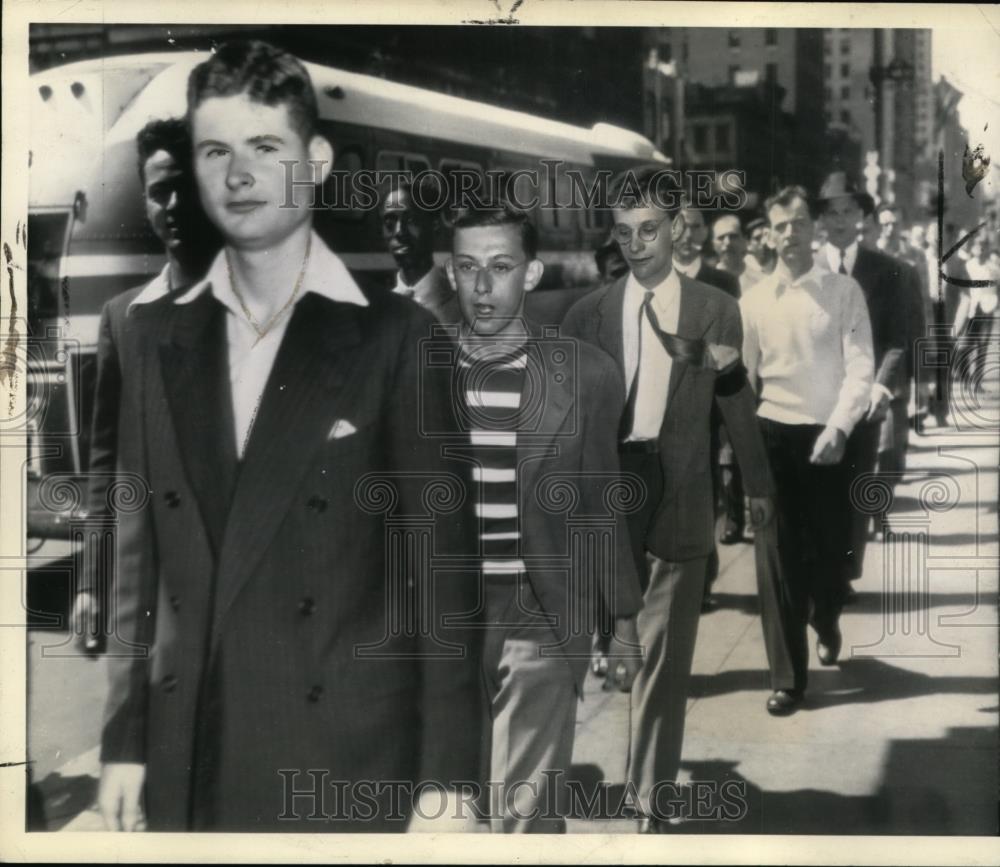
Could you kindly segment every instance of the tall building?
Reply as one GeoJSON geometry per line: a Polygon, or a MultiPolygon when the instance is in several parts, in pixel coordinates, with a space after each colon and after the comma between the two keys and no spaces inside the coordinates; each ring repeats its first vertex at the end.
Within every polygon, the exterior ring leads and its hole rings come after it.
{"type": "Polygon", "coordinates": [[[823,35],[823,71],[824,89],[823,110],[825,121],[831,130],[843,130],[849,138],[859,143],[863,152],[876,150],[876,138],[874,108],[874,92],[870,77],[874,53],[874,31],[869,29],[836,28],[824,30],[823,35]]]}
{"type": "Polygon", "coordinates": [[[863,165],[852,165],[850,159],[834,157],[842,167],[865,184],[877,200],[898,204],[906,217],[914,216],[926,198],[922,163],[932,158],[933,118],[933,99],[931,83],[931,30],[838,28],[823,31],[824,114],[831,136],[839,136],[843,146],[853,142],[864,158],[863,165]]]}
{"type": "Polygon", "coordinates": [[[760,199],[782,183],[799,182],[813,187],[825,167],[815,155],[825,153],[822,107],[821,29],[768,28],[657,28],[647,31],[645,39],[647,66],[644,79],[643,130],[665,154],[672,155],[683,167],[746,170],[748,189],[760,199]]]}

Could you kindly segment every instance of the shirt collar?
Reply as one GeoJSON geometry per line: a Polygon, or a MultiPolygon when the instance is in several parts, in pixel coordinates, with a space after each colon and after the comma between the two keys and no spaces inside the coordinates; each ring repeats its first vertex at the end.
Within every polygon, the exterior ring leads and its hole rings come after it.
{"type": "MultiPolygon", "coordinates": [[[[341,259],[333,253],[317,233],[312,231],[309,259],[306,267],[297,301],[310,292],[336,302],[355,304],[359,306],[368,306],[368,301],[341,259]]],[[[224,248],[216,257],[204,278],[179,298],[177,304],[190,303],[207,291],[211,291],[217,299],[238,316],[243,314],[241,306],[231,286],[224,248]]]]}
{"type": "Polygon", "coordinates": [[[827,261],[829,265],[829,270],[839,273],[839,267],[842,259],[848,275],[850,275],[857,258],[858,248],[858,242],[854,241],[841,253],[840,249],[831,243],[827,241],[825,253],[827,261]]]}
{"type": "Polygon", "coordinates": [[[436,303],[444,295],[440,272],[435,264],[423,277],[411,286],[405,283],[401,271],[397,271],[397,279],[394,292],[411,297],[420,304],[436,303]]]}
{"type": "Polygon", "coordinates": [[[169,294],[171,290],[169,275],[169,260],[164,266],[160,273],[153,277],[128,305],[126,309],[126,316],[130,315],[135,307],[153,302],[169,294]]]}
{"type": "Polygon", "coordinates": [[[682,273],[686,276],[696,279],[697,275],[701,268],[702,264],[702,258],[700,255],[686,265],[679,262],[675,259],[673,264],[672,274],[674,270],[682,273]]]}
{"type": "Polygon", "coordinates": [[[791,287],[806,288],[820,286],[823,272],[816,260],[814,259],[812,266],[808,271],[797,278],[793,278],[784,262],[779,260],[773,273],[776,281],[776,291],[778,295],[786,289],[791,287]]]}
{"type": "MultiPolygon", "coordinates": [[[[653,289],[655,306],[661,307],[680,293],[680,281],[676,269],[672,268],[668,275],[658,284],[653,289]]],[[[632,300],[636,309],[641,303],[647,290],[630,271],[626,284],[626,296],[632,300]]]]}

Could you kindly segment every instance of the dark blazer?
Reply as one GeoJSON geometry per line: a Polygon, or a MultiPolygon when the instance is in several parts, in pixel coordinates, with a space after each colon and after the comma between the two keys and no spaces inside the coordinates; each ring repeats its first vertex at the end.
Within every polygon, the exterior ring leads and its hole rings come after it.
{"type": "Polygon", "coordinates": [[[723,291],[733,298],[738,300],[740,296],[740,286],[738,277],[720,269],[708,265],[703,260],[695,279],[699,282],[707,284],[723,291]]]}
{"type": "MultiPolygon", "coordinates": [[[[136,342],[142,339],[143,321],[173,300],[166,297],[136,307],[129,313],[129,305],[146,288],[146,284],[116,295],[103,306],[99,327],[87,480],[87,512],[93,517],[116,519],[119,515],[114,506],[121,499],[128,503],[135,484],[121,479],[119,458],[120,437],[132,438],[138,429],[128,423],[139,409],[134,399],[138,393],[132,365],[121,360],[134,358],[138,349],[136,342]],[[110,492],[115,480],[125,482],[117,497],[110,492]]],[[[85,558],[77,591],[99,591],[99,572],[110,582],[112,566],[101,557],[95,560],[85,558]]],[[[126,443],[123,447],[126,453],[135,449],[135,443],[126,443]]]]}
{"type": "MultiPolygon", "coordinates": [[[[621,480],[616,441],[618,420],[626,402],[622,380],[611,357],[593,346],[575,339],[541,337],[537,327],[530,326],[534,339],[529,344],[529,362],[522,393],[517,452],[518,523],[521,535],[521,551],[531,587],[545,615],[551,619],[551,650],[568,664],[581,697],[596,619],[602,610],[612,617],[635,615],[643,605],[624,516],[628,503],[638,502],[638,488],[629,493],[628,483],[621,480]],[[599,539],[594,550],[574,545],[574,526],[583,532],[583,538],[599,539]],[[595,563],[608,568],[604,573],[594,568],[595,563]]],[[[453,405],[459,405],[455,387],[460,380],[453,379],[453,405]]],[[[469,536],[478,540],[477,525],[469,536]]]]}
{"type": "Polygon", "coordinates": [[[289,783],[278,771],[320,769],[326,781],[390,780],[475,780],[480,736],[479,665],[470,632],[444,623],[444,616],[474,609],[475,589],[441,574],[431,579],[412,559],[390,553],[446,547],[436,530],[448,531],[460,501],[460,480],[448,476],[435,439],[421,434],[447,425],[446,392],[422,380],[419,353],[434,319],[411,301],[390,294],[361,307],[308,294],[297,303],[267,384],[243,461],[236,460],[229,390],[224,308],[208,291],[190,304],[166,306],[147,322],[129,365],[140,384],[139,411],[129,422],[128,450],[119,449],[121,465],[149,479],[149,501],[123,519],[119,540],[118,637],[140,649],[134,657],[112,659],[112,686],[102,744],[102,760],[145,762],[147,819],[152,830],[214,829],[219,830],[386,830],[386,822],[306,822],[311,805],[280,821],[286,789],[313,785],[304,772],[289,783]]]}
{"type": "MultiPolygon", "coordinates": [[[[681,561],[708,556],[714,548],[713,488],[710,461],[710,419],[713,402],[717,402],[737,456],[747,494],[753,498],[771,494],[773,485],[756,417],[756,399],[745,376],[734,385],[730,376],[717,391],[718,372],[675,361],[671,368],[667,406],[659,438],[660,458],[664,485],[663,496],[654,514],[644,541],[648,550],[666,561],[681,561]]],[[[681,336],[742,349],[742,326],[738,303],[719,290],[680,275],[681,297],[677,333],[681,336]]],[[[610,286],[591,293],[570,309],[563,323],[563,333],[597,345],[614,358],[624,382],[622,311],[627,274],[610,286]]]]}
{"type": "Polygon", "coordinates": [[[906,360],[910,322],[910,298],[906,284],[909,278],[903,272],[906,265],[881,252],[859,246],[851,275],[862,287],[871,320],[876,382],[884,386],[898,398],[907,390],[906,360]]]}

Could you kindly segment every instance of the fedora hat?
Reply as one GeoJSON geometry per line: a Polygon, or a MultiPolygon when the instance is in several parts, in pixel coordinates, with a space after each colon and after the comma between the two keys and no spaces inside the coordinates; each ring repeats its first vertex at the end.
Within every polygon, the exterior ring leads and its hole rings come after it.
{"type": "Polygon", "coordinates": [[[854,198],[857,203],[862,207],[861,194],[858,188],[848,177],[845,171],[836,171],[828,174],[820,188],[817,198],[821,203],[836,198],[847,196],[854,198]]]}

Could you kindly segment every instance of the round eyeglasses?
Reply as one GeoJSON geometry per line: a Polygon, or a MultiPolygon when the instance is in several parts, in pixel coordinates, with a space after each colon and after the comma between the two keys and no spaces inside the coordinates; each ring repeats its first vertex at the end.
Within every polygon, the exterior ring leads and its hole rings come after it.
{"type": "MultiPolygon", "coordinates": [[[[660,221],[644,221],[638,228],[637,233],[639,238],[645,242],[651,242],[657,239],[660,226],[669,218],[665,215],[660,221]]],[[[627,245],[632,242],[633,232],[631,227],[625,224],[619,223],[612,228],[612,236],[614,240],[623,245],[627,245]]]]}

